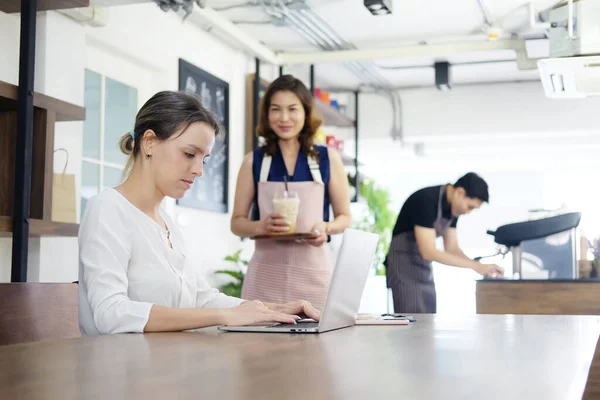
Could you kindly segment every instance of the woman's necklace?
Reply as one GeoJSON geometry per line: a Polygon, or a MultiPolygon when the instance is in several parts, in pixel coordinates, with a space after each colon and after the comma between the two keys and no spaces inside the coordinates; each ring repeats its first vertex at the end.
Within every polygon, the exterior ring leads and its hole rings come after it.
{"type": "Polygon", "coordinates": [[[168,226],[164,220],[163,219],[163,223],[166,230],[166,235],[169,246],[173,249],[173,247],[172,243],[170,239],[170,230],[168,226]]]}

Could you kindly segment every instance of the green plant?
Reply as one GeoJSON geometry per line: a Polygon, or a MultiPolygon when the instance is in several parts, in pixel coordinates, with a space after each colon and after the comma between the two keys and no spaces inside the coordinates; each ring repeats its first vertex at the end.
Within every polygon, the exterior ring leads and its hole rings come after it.
{"type": "MultiPolygon", "coordinates": [[[[379,187],[372,179],[362,179],[360,182],[360,195],[367,203],[368,210],[359,221],[354,224],[354,228],[379,234],[380,238],[376,255],[376,275],[385,275],[385,267],[383,264],[386,255],[388,251],[395,222],[395,216],[389,207],[390,203],[390,194],[386,189],[379,187]]],[[[353,176],[348,176],[349,183],[353,184],[354,180],[353,176]]]]}
{"type": "Polygon", "coordinates": [[[241,249],[230,255],[227,256],[223,259],[226,261],[234,262],[239,269],[235,270],[218,270],[213,273],[218,274],[227,275],[234,279],[233,281],[223,285],[219,289],[221,292],[229,296],[241,298],[241,291],[243,282],[245,275],[244,269],[248,266],[248,261],[242,259],[241,254],[242,250],[241,249]]]}

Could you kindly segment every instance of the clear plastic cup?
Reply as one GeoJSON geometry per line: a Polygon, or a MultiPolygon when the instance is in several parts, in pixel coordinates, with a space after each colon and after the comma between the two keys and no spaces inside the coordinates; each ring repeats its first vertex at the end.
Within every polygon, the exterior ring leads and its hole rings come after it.
{"type": "Polygon", "coordinates": [[[273,199],[273,213],[282,215],[286,219],[289,224],[289,230],[285,232],[281,234],[286,234],[295,233],[296,229],[296,223],[299,211],[300,200],[297,192],[287,191],[283,191],[282,193],[278,193],[273,199]]]}

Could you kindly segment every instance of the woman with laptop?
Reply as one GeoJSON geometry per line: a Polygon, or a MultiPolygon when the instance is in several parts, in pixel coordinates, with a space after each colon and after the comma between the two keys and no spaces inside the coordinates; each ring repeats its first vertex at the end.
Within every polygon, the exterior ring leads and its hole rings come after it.
{"type": "Polygon", "coordinates": [[[284,303],[296,298],[308,299],[319,311],[323,308],[332,273],[332,266],[324,245],[330,235],[342,233],[350,224],[350,210],[347,178],[340,155],[324,146],[313,145],[314,137],[321,122],[314,114],[314,102],[311,93],[301,81],[290,75],[283,75],[269,85],[260,106],[257,135],[264,140],[264,145],[247,154],[239,171],[231,227],[233,233],[241,237],[259,237],[243,283],[242,298],[250,300],[259,299],[277,303],[284,303]],[[334,219],[330,221],[330,205],[333,209],[334,219]]]}
{"type": "Polygon", "coordinates": [[[293,323],[300,318],[299,313],[318,320],[320,314],[308,301],[298,300],[279,304],[257,301],[245,301],[225,295],[210,287],[194,266],[188,262],[182,236],[173,222],[159,207],[165,197],[181,198],[191,186],[195,178],[202,175],[204,160],[209,156],[219,128],[216,118],[202,106],[196,97],[182,92],[163,91],[156,94],[145,103],[138,113],[133,131],[121,137],[121,148],[129,157],[124,173],[127,178],[121,185],[104,191],[89,200],[79,229],[79,321],[82,334],[89,335],[135,332],[179,331],[217,325],[245,325],[268,322],[293,323]]]}

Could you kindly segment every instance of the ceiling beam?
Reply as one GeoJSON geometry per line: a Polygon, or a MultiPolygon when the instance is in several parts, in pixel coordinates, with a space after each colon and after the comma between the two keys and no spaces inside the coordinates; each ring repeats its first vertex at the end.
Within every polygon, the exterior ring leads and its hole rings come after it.
{"type": "Polygon", "coordinates": [[[526,66],[527,54],[524,40],[509,39],[508,40],[474,41],[457,42],[437,44],[429,44],[388,48],[378,48],[330,51],[309,52],[303,53],[282,53],[278,55],[284,65],[349,61],[370,60],[392,58],[426,56],[441,57],[457,54],[482,51],[505,50],[514,50],[517,54],[517,63],[521,62],[522,66],[526,66]]]}
{"type": "Polygon", "coordinates": [[[215,30],[224,35],[229,39],[236,43],[237,45],[262,61],[277,65],[282,65],[281,57],[263,44],[250,36],[229,20],[221,15],[216,11],[209,7],[202,7],[204,8],[195,7],[193,13],[190,17],[190,20],[195,21],[199,18],[206,22],[215,30]]]}
{"type": "Polygon", "coordinates": [[[459,42],[429,44],[383,48],[360,49],[295,53],[276,53],[259,41],[253,38],[218,12],[209,7],[200,8],[196,7],[190,19],[198,23],[202,21],[209,24],[212,29],[225,36],[239,47],[263,61],[276,65],[310,64],[319,63],[383,59],[391,58],[429,56],[440,57],[472,52],[500,50],[514,50],[516,54],[516,61],[519,69],[533,69],[537,68],[536,60],[528,59],[525,41],[515,39],[478,41],[470,40],[459,42]]]}

